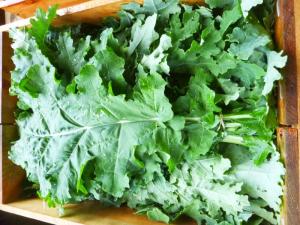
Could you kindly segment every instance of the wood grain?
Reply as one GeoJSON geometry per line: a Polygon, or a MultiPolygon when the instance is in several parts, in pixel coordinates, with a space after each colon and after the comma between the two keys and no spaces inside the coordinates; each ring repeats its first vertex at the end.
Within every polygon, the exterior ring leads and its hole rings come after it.
{"type": "Polygon", "coordinates": [[[6,11],[14,14],[19,16],[23,18],[27,18],[33,16],[37,8],[41,8],[45,10],[48,9],[49,6],[53,5],[58,4],[59,8],[63,8],[78,4],[80,3],[90,1],[88,0],[38,0],[23,0],[19,2],[16,0],[10,2],[13,3],[6,6],[5,5],[1,7],[1,5],[0,4],[0,8],[2,8],[6,11]]]}
{"type": "Polygon", "coordinates": [[[299,5],[299,1],[289,0],[280,0],[278,10],[279,18],[278,16],[275,29],[276,33],[276,39],[279,49],[283,49],[288,56],[288,63],[284,70],[284,80],[280,82],[279,91],[279,120],[280,124],[284,125],[293,126],[297,126],[299,119],[299,111],[298,96],[299,92],[298,87],[298,82],[299,82],[297,70],[296,48],[295,21],[294,4],[299,5]]]}
{"type": "MultiPolygon", "coordinates": [[[[113,16],[117,14],[121,8],[122,4],[128,3],[133,1],[131,0],[94,0],[92,1],[86,2],[76,5],[58,10],[57,14],[60,16],[54,21],[54,25],[58,26],[60,25],[82,23],[82,22],[89,23],[99,23],[101,19],[109,16],[113,16]]],[[[139,0],[135,2],[141,3],[144,1],[139,0]]]]}
{"type": "Polygon", "coordinates": [[[0,98],[0,124],[13,124],[15,120],[14,115],[15,110],[16,106],[16,98],[9,95],[10,79],[10,72],[14,67],[11,58],[12,54],[12,50],[10,46],[11,44],[8,33],[6,32],[0,34],[0,46],[2,51],[1,52],[0,59],[1,63],[0,68],[1,74],[0,74],[2,78],[0,83],[1,87],[0,92],[1,97],[0,98]]]}
{"type": "MultiPolygon", "coordinates": [[[[54,21],[53,25],[57,26],[74,24],[83,22],[88,23],[92,23],[96,24],[100,22],[102,18],[109,16],[113,16],[117,14],[121,7],[121,5],[133,1],[131,0],[93,0],[89,1],[82,1],[82,3],[68,7],[59,9],[57,12],[58,17],[54,21]]],[[[35,17],[30,17],[25,19],[17,21],[1,26],[0,27],[0,32],[7,31],[14,27],[22,27],[30,25],[30,19],[35,17]]],[[[184,0],[181,2],[188,4],[203,4],[204,0],[184,0]]],[[[134,0],[138,3],[143,3],[143,0],[134,0]]]]}
{"type": "Polygon", "coordinates": [[[8,152],[11,146],[11,142],[16,140],[17,134],[17,127],[13,125],[0,125],[0,146],[1,150],[0,161],[0,203],[9,203],[18,199],[23,191],[22,181],[23,182],[25,178],[24,171],[19,167],[13,164],[8,158],[8,152]]]}
{"type": "Polygon", "coordinates": [[[277,134],[278,145],[280,149],[282,157],[285,163],[286,171],[285,183],[284,204],[282,215],[282,220],[283,218],[282,224],[287,225],[296,225],[300,224],[300,176],[299,169],[300,171],[299,144],[299,140],[298,133],[299,135],[299,130],[295,128],[279,128],[277,134]]]}
{"type": "Polygon", "coordinates": [[[0,8],[3,8],[11,6],[22,3],[23,3],[27,0],[4,0],[0,1],[0,8]]]}
{"type": "MultiPolygon", "coordinates": [[[[0,8],[3,8],[4,10],[24,18],[32,17],[34,14],[37,8],[41,8],[45,10],[50,6],[53,5],[58,4],[59,8],[63,8],[73,6],[84,2],[88,2],[90,0],[37,0],[9,0],[11,1],[6,1],[4,2],[9,2],[12,4],[6,3],[0,3],[0,8]]],[[[186,0],[185,2],[189,4],[199,3],[199,0],[186,0]]],[[[106,0],[102,0],[100,1],[104,3],[109,2],[106,0]]],[[[144,2],[141,0],[134,0],[137,2],[144,2]]]]}
{"type": "MultiPolygon", "coordinates": [[[[151,221],[145,216],[139,215],[134,214],[134,211],[126,207],[116,208],[106,208],[101,206],[99,202],[94,202],[92,201],[74,205],[70,205],[66,206],[65,210],[65,214],[63,217],[59,217],[56,209],[46,207],[42,200],[36,199],[29,199],[5,205],[0,205],[0,210],[35,219],[45,222],[57,225],[100,225],[98,224],[105,225],[166,225],[163,223],[151,221]]],[[[196,225],[196,223],[190,220],[183,218],[172,225],[196,225]]]]}
{"type": "Polygon", "coordinates": [[[294,2],[295,16],[295,23],[296,49],[296,55],[297,69],[297,73],[298,81],[297,79],[298,95],[298,128],[300,128],[300,92],[300,70],[300,19],[299,21],[300,15],[300,1],[298,0],[294,2]]]}
{"type": "MultiPolygon", "coordinates": [[[[10,41],[7,32],[3,33],[0,33],[0,69],[1,73],[0,80],[0,124],[7,124],[5,125],[0,125],[0,193],[0,203],[8,203],[18,199],[23,191],[22,183],[25,178],[25,175],[23,170],[12,163],[8,158],[8,152],[10,148],[11,142],[14,141],[17,135],[17,127],[12,125],[6,125],[10,123],[14,123],[13,113],[15,109],[16,105],[16,99],[9,96],[8,91],[10,84],[9,78],[10,76],[10,71],[13,67],[11,59],[12,51],[10,45],[10,41]]],[[[3,23],[4,14],[2,10],[0,13],[0,22],[3,23]]]]}

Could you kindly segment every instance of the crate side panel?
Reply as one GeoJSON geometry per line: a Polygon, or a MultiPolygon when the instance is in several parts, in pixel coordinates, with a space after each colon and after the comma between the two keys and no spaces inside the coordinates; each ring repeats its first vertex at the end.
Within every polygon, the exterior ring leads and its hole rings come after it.
{"type": "Polygon", "coordinates": [[[19,167],[13,164],[8,158],[8,153],[10,149],[12,142],[16,140],[17,136],[17,127],[13,125],[0,125],[1,133],[0,139],[1,147],[1,161],[0,180],[1,184],[0,189],[0,197],[1,203],[9,203],[19,198],[21,193],[23,192],[23,186],[22,184],[24,180],[25,176],[24,171],[19,167]]]}
{"type": "Polygon", "coordinates": [[[288,63],[284,71],[284,80],[280,82],[279,110],[279,121],[281,125],[297,126],[298,122],[298,106],[299,108],[298,99],[298,87],[297,64],[296,53],[295,16],[295,7],[294,0],[280,0],[278,10],[279,17],[277,18],[276,29],[276,39],[279,49],[283,49],[286,55],[288,55],[288,63]]]}
{"type": "MultiPolygon", "coordinates": [[[[0,55],[0,100],[0,124],[10,124],[14,122],[13,113],[16,104],[16,100],[14,98],[10,97],[8,91],[10,84],[10,71],[13,67],[11,58],[12,54],[12,50],[10,44],[11,44],[7,32],[1,32],[0,35],[0,50],[1,48],[0,55]]],[[[4,24],[5,20],[4,11],[0,9],[0,24],[4,24]]]]}
{"type": "Polygon", "coordinates": [[[282,224],[291,225],[300,224],[300,182],[299,171],[300,167],[299,154],[299,148],[298,129],[294,128],[279,128],[277,134],[279,147],[282,154],[282,157],[285,163],[286,170],[284,199],[283,220],[282,224]]]}
{"type": "Polygon", "coordinates": [[[1,76],[2,80],[1,88],[2,90],[0,104],[1,117],[0,118],[0,124],[13,124],[15,121],[14,114],[16,106],[16,98],[9,95],[10,79],[10,75],[11,69],[12,71],[14,67],[11,58],[12,54],[11,41],[7,32],[3,32],[1,35],[2,35],[2,56],[1,60],[2,64],[1,76]]]}
{"type": "MultiPolygon", "coordinates": [[[[300,19],[299,21],[300,15],[300,1],[296,1],[294,2],[295,12],[295,18],[298,18],[295,20],[296,36],[296,55],[297,69],[297,73],[298,81],[297,79],[298,85],[298,91],[300,90],[300,19]]],[[[300,93],[298,92],[298,127],[299,129],[300,119],[300,93]]]]}

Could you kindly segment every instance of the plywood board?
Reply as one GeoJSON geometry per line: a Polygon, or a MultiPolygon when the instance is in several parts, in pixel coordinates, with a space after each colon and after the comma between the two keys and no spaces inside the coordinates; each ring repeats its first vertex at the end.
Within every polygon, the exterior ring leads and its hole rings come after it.
{"type": "Polygon", "coordinates": [[[37,8],[41,8],[45,10],[50,6],[53,5],[58,4],[59,8],[63,8],[89,1],[90,0],[7,0],[4,2],[0,3],[0,8],[2,8],[6,11],[14,14],[19,16],[23,18],[27,18],[33,16],[37,8]]]}
{"type": "MultiPolygon", "coordinates": [[[[4,2],[0,2],[0,8],[2,8],[6,11],[12,13],[21,17],[24,18],[32,17],[34,14],[37,8],[41,8],[45,10],[50,6],[53,5],[57,4],[60,8],[64,8],[76,5],[82,3],[90,1],[88,0],[7,0],[4,2]]],[[[199,2],[199,0],[186,0],[185,2],[192,4],[195,3],[199,2]]],[[[110,1],[104,0],[101,2],[105,3],[110,1]]],[[[142,0],[134,0],[137,2],[142,2],[142,0]]],[[[135,1],[133,0],[128,0],[131,1],[135,1]]]]}
{"type": "MultiPolygon", "coordinates": [[[[99,23],[101,19],[108,16],[112,16],[117,14],[123,4],[128,3],[134,1],[130,0],[93,0],[89,1],[83,1],[83,3],[60,9],[56,12],[58,16],[54,22],[54,25],[58,26],[61,25],[74,24],[83,22],[88,23],[99,23]]],[[[8,31],[11,27],[20,27],[29,26],[31,17],[26,19],[21,20],[8,24],[4,25],[0,27],[0,32],[4,31],[8,31]]],[[[182,0],[183,3],[192,4],[203,4],[204,0],[182,0]]],[[[143,0],[135,0],[134,2],[143,3],[143,0]]]]}
{"type": "MultiPolygon", "coordinates": [[[[102,207],[99,202],[88,202],[80,204],[66,206],[64,216],[60,217],[57,210],[53,208],[49,209],[43,202],[42,200],[36,199],[29,199],[6,205],[0,205],[0,210],[9,212],[31,218],[41,221],[57,225],[101,225],[164,225],[164,223],[157,222],[151,221],[145,216],[139,215],[134,214],[134,211],[126,207],[116,208],[108,208],[102,207]]],[[[196,223],[186,218],[181,219],[172,225],[196,225],[196,223]]]]}

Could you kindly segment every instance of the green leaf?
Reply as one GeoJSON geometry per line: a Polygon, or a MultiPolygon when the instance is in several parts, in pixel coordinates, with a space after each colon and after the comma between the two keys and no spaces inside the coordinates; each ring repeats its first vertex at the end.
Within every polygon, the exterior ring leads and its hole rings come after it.
{"type": "Polygon", "coordinates": [[[191,79],[189,83],[189,88],[186,95],[179,98],[175,104],[175,111],[183,113],[181,110],[185,109],[181,106],[185,104],[186,104],[188,108],[186,110],[189,111],[184,113],[188,113],[193,116],[204,116],[204,115],[219,111],[219,108],[216,106],[215,101],[215,92],[210,89],[206,84],[205,80],[204,79],[204,74],[199,72],[193,77],[191,79]]]}
{"type": "Polygon", "coordinates": [[[189,38],[198,31],[200,27],[200,23],[199,22],[200,16],[198,12],[193,11],[191,12],[184,12],[182,21],[180,18],[180,14],[174,14],[171,18],[170,23],[170,29],[168,32],[170,36],[172,39],[172,41],[175,45],[182,41],[183,41],[189,38]]]}
{"type": "Polygon", "coordinates": [[[186,149],[186,147],[183,143],[183,137],[182,133],[185,126],[185,121],[183,117],[174,117],[172,120],[168,121],[167,125],[166,123],[167,128],[162,128],[158,129],[155,133],[155,145],[159,150],[159,152],[163,152],[167,154],[169,157],[166,164],[167,164],[169,171],[173,171],[174,170],[176,165],[182,161],[182,158],[184,153],[186,149]]]}
{"type": "Polygon", "coordinates": [[[262,35],[262,33],[257,30],[253,25],[248,24],[244,29],[244,30],[238,27],[234,29],[231,35],[229,35],[230,39],[234,39],[233,40],[238,43],[233,43],[230,45],[229,52],[230,52],[238,57],[239,59],[244,60],[248,60],[251,55],[253,54],[255,49],[261,46],[264,46],[270,42],[269,37],[266,35],[262,35]]]}
{"type": "Polygon", "coordinates": [[[55,19],[58,6],[57,5],[49,7],[48,12],[44,12],[41,8],[37,9],[35,17],[37,18],[33,19],[29,19],[32,26],[30,30],[28,31],[31,36],[35,39],[39,47],[44,54],[50,53],[49,52],[49,50],[45,43],[45,39],[48,32],[51,24],[54,19],[55,19]]]}
{"type": "Polygon", "coordinates": [[[122,93],[126,93],[127,85],[127,83],[123,75],[125,68],[125,63],[124,59],[118,56],[111,48],[107,47],[107,48],[99,50],[89,61],[89,64],[94,65],[106,85],[109,86],[109,83],[111,83],[113,91],[113,92],[118,94],[122,93]]]}
{"type": "Polygon", "coordinates": [[[202,224],[204,222],[209,225],[214,225],[219,223],[214,219],[205,214],[206,213],[201,212],[205,206],[205,204],[199,200],[194,200],[190,205],[184,208],[183,212],[186,216],[187,215],[197,221],[198,224],[202,224]]]}
{"type": "Polygon", "coordinates": [[[85,65],[87,66],[83,67],[79,75],[75,77],[75,84],[77,84],[78,91],[81,93],[86,93],[87,95],[91,95],[91,97],[104,96],[106,93],[104,88],[102,86],[101,88],[102,82],[98,72],[95,67],[90,65],[85,65]],[[99,93],[97,95],[93,96],[95,93],[99,93]]]}
{"type": "Polygon", "coordinates": [[[250,0],[252,1],[245,0],[241,0],[241,3],[240,3],[244,18],[245,17],[247,17],[250,10],[254,7],[258,5],[263,3],[263,0],[250,0]]]}
{"type": "Polygon", "coordinates": [[[110,48],[112,48],[114,52],[121,53],[122,53],[123,50],[121,45],[118,40],[118,39],[115,38],[113,34],[113,29],[111,28],[106,28],[100,35],[100,36],[99,40],[94,40],[92,43],[93,46],[96,53],[109,47],[110,48]]]}
{"type": "Polygon", "coordinates": [[[214,138],[216,137],[217,133],[209,128],[209,127],[206,123],[200,122],[199,123],[187,125],[185,128],[185,131],[187,135],[188,139],[188,144],[190,147],[188,154],[190,160],[198,159],[201,155],[205,155],[209,152],[211,147],[214,142],[214,138]]]}
{"type": "Polygon", "coordinates": [[[30,104],[33,112],[18,120],[18,124],[21,129],[21,139],[14,145],[9,157],[17,164],[27,168],[27,173],[31,180],[40,184],[41,195],[45,197],[49,195],[56,201],[63,203],[69,202],[72,200],[86,198],[79,194],[75,197],[77,177],[82,175],[82,166],[95,159],[95,171],[97,175],[94,179],[101,184],[101,188],[106,192],[116,197],[121,197],[123,192],[129,186],[129,179],[127,173],[127,167],[130,157],[131,149],[140,143],[140,137],[162,123],[171,119],[173,115],[168,101],[163,95],[165,83],[159,75],[140,78],[134,92],[134,100],[125,101],[124,96],[105,96],[105,92],[100,91],[103,86],[94,66],[86,65],[75,79],[79,84],[79,94],[67,94],[61,91],[60,85],[55,79],[54,68],[50,65],[35,65],[33,73],[29,72],[18,85],[25,87],[19,89],[19,97],[25,96],[30,104]],[[30,88],[33,84],[37,88],[32,98],[30,88]],[[89,87],[93,82],[93,88],[89,87]],[[112,160],[102,160],[108,158],[112,160]],[[44,178],[46,173],[48,178],[44,178]]]}
{"type": "Polygon", "coordinates": [[[215,28],[214,23],[209,23],[209,25],[205,28],[201,34],[201,42],[196,42],[198,41],[193,40],[188,50],[184,51],[183,49],[178,48],[170,55],[169,60],[169,64],[172,72],[172,70],[175,72],[185,73],[187,69],[193,73],[195,73],[201,68],[206,70],[217,76],[220,72],[222,66],[218,66],[217,61],[213,57],[219,54],[221,50],[219,46],[217,46],[221,40],[221,33],[215,28]]]}
{"type": "Polygon", "coordinates": [[[274,153],[274,146],[273,146],[269,143],[266,141],[262,140],[258,138],[248,137],[244,137],[245,145],[245,146],[249,147],[249,151],[253,153],[254,154],[253,158],[255,165],[261,165],[267,158],[271,153],[274,153]]]}
{"type": "Polygon", "coordinates": [[[237,4],[233,9],[229,10],[226,10],[223,14],[222,19],[220,25],[220,30],[221,34],[224,34],[226,32],[230,25],[231,25],[238,21],[242,16],[240,7],[237,4]]]}
{"type": "Polygon", "coordinates": [[[253,202],[249,203],[251,204],[250,208],[253,213],[264,219],[270,223],[273,224],[278,224],[276,219],[274,217],[274,213],[273,213],[269,211],[268,211],[260,206],[257,202],[253,202]]]}
{"type": "Polygon", "coordinates": [[[159,209],[158,208],[154,208],[152,209],[148,211],[147,210],[147,214],[148,218],[154,221],[160,221],[165,223],[169,223],[169,217],[165,214],[159,209]]]}
{"type": "Polygon", "coordinates": [[[178,4],[178,0],[167,0],[169,1],[161,0],[145,0],[143,6],[138,5],[140,4],[135,3],[131,3],[123,6],[123,9],[134,12],[137,14],[143,14],[150,15],[157,14],[165,19],[169,17],[169,15],[180,12],[180,8],[178,4]]]}
{"type": "Polygon", "coordinates": [[[129,44],[128,50],[128,54],[131,55],[137,47],[140,53],[147,53],[149,50],[149,48],[152,43],[153,42],[158,39],[158,35],[154,30],[156,23],[157,18],[157,14],[153,14],[152,16],[147,17],[144,24],[142,26],[142,22],[141,20],[137,20],[133,26],[132,28],[131,35],[131,40],[129,44]]]}
{"type": "Polygon", "coordinates": [[[70,33],[68,32],[64,32],[59,36],[58,40],[57,47],[60,51],[59,55],[57,57],[57,63],[60,68],[68,74],[68,75],[71,79],[80,72],[81,68],[86,64],[85,56],[87,55],[88,51],[90,48],[90,36],[87,36],[86,40],[81,39],[76,47],[74,45],[73,40],[70,33]]]}
{"type": "Polygon", "coordinates": [[[217,80],[220,84],[225,94],[222,95],[222,96],[224,100],[225,105],[228,105],[231,101],[235,101],[240,97],[240,93],[244,90],[244,87],[239,87],[238,84],[233,82],[229,79],[223,79],[221,78],[217,80]]]}
{"type": "Polygon", "coordinates": [[[246,196],[241,196],[237,194],[241,189],[241,184],[231,185],[227,184],[221,185],[222,184],[217,184],[210,187],[203,188],[199,187],[199,191],[204,199],[208,202],[208,206],[210,211],[213,212],[216,210],[220,210],[221,208],[228,214],[235,214],[235,213],[243,211],[244,207],[248,206],[248,200],[246,196]]]}
{"type": "Polygon", "coordinates": [[[149,55],[144,55],[141,62],[144,66],[150,70],[150,73],[158,72],[159,73],[164,73],[169,74],[170,69],[167,63],[167,57],[168,55],[164,52],[166,51],[172,46],[171,42],[171,38],[166,35],[162,35],[160,39],[160,42],[158,47],[149,55]]]}
{"type": "Polygon", "coordinates": [[[146,0],[144,3],[145,12],[151,14],[156,13],[166,18],[171,14],[177,13],[180,11],[180,7],[178,5],[178,0],[162,1],[164,0],[146,0]]]}
{"type": "Polygon", "coordinates": [[[230,161],[219,156],[207,156],[190,163],[184,163],[178,167],[172,174],[169,181],[162,177],[156,177],[152,182],[141,185],[140,180],[135,180],[129,192],[128,199],[130,207],[139,207],[141,212],[149,211],[148,205],[163,206],[164,213],[177,212],[180,208],[184,208],[183,213],[195,218],[199,223],[203,221],[208,221],[212,224],[223,211],[228,215],[235,215],[246,207],[250,206],[246,196],[238,194],[242,184],[222,184],[226,177],[225,173],[230,167],[230,161]]]}
{"type": "Polygon", "coordinates": [[[232,54],[225,52],[223,52],[216,57],[217,61],[217,65],[219,69],[219,73],[221,74],[225,74],[228,71],[237,67],[237,61],[232,54]]]}
{"type": "MultiPolygon", "coordinates": [[[[250,160],[238,158],[236,157],[233,161],[233,169],[232,174],[238,182],[243,182],[243,190],[247,193],[254,198],[260,198],[267,202],[269,206],[277,212],[279,212],[281,203],[281,197],[283,193],[281,185],[282,181],[283,182],[281,177],[284,175],[285,171],[283,166],[281,162],[279,162],[278,155],[276,152],[271,159],[266,161],[262,164],[258,166],[254,165],[250,160]],[[272,173],[269,172],[272,171],[272,173]]],[[[233,152],[230,153],[233,154],[233,152]]]]}
{"type": "Polygon", "coordinates": [[[269,51],[271,52],[267,52],[267,59],[268,63],[267,72],[264,78],[265,85],[263,89],[263,95],[266,95],[270,93],[273,87],[274,82],[281,79],[281,75],[279,71],[277,69],[283,68],[286,65],[287,61],[287,56],[282,56],[283,52],[278,53],[274,51],[269,51]]]}
{"type": "Polygon", "coordinates": [[[264,69],[259,66],[258,65],[247,62],[240,61],[237,65],[237,67],[232,70],[229,71],[229,75],[230,74],[234,77],[240,80],[240,81],[245,88],[249,88],[252,86],[256,85],[261,78],[265,75],[265,73],[264,69]]]}

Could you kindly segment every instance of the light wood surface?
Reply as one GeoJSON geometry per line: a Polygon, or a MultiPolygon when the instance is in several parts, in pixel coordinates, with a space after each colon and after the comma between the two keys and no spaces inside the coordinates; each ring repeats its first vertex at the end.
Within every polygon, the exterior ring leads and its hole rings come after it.
{"type": "MultiPolygon", "coordinates": [[[[115,15],[120,9],[122,4],[128,3],[133,1],[131,0],[91,0],[93,1],[86,2],[76,5],[58,10],[57,14],[58,18],[54,21],[54,25],[69,24],[74,24],[83,22],[90,23],[99,23],[101,19],[110,16],[115,15]]],[[[138,0],[137,3],[142,3],[142,1],[138,0]]]]}
{"type": "MultiPolygon", "coordinates": [[[[99,23],[102,18],[109,16],[114,16],[121,9],[121,5],[129,2],[133,2],[132,0],[91,0],[89,1],[81,1],[82,3],[59,9],[57,12],[58,16],[54,22],[54,25],[58,26],[61,25],[67,25],[79,23],[83,22],[90,23],[99,23]]],[[[33,13],[25,15],[20,16],[30,17],[25,19],[17,21],[1,26],[0,27],[0,32],[7,31],[11,28],[16,27],[22,27],[30,25],[30,19],[33,18],[33,13]]],[[[203,4],[204,0],[184,0],[181,2],[188,4],[203,4]]],[[[49,6],[54,4],[54,2],[60,2],[58,1],[51,2],[47,1],[41,3],[42,8],[46,8],[49,6]]],[[[135,0],[134,2],[143,3],[143,0],[135,0]]],[[[40,1],[37,1],[34,6],[37,8],[40,1]]]]}
{"type": "Polygon", "coordinates": [[[17,4],[25,3],[25,0],[4,0],[0,1],[0,8],[3,8],[16,5],[17,4]]]}
{"type": "Polygon", "coordinates": [[[3,2],[0,4],[0,8],[2,8],[6,11],[14,14],[19,16],[23,18],[27,18],[33,16],[37,8],[41,8],[45,10],[50,6],[53,5],[58,4],[59,8],[63,8],[78,4],[80,3],[90,1],[88,0],[11,0],[3,2]]]}
{"type": "MultiPolygon", "coordinates": [[[[37,0],[7,0],[3,2],[0,2],[0,8],[3,8],[5,11],[10,12],[24,18],[32,17],[34,14],[37,8],[41,8],[45,10],[50,6],[56,4],[58,4],[59,8],[63,8],[73,6],[84,2],[88,2],[90,0],[37,0]]],[[[185,0],[185,2],[191,4],[197,3],[200,1],[198,0],[185,0]]],[[[100,1],[104,3],[109,2],[106,0],[105,0],[100,1]]],[[[134,0],[137,2],[143,2],[143,0],[134,0]]],[[[201,1],[204,2],[204,0],[201,1]]]]}
{"type": "MultiPolygon", "coordinates": [[[[61,217],[58,216],[58,211],[53,208],[49,209],[43,202],[42,200],[36,199],[29,199],[5,205],[0,205],[0,210],[35,219],[45,222],[57,225],[103,225],[164,225],[164,223],[156,222],[148,220],[146,216],[134,214],[134,211],[126,207],[116,208],[106,208],[101,206],[99,202],[87,202],[75,205],[70,205],[65,207],[65,214],[61,217]]],[[[184,219],[178,221],[173,225],[196,225],[196,223],[190,220],[184,219]]]]}

